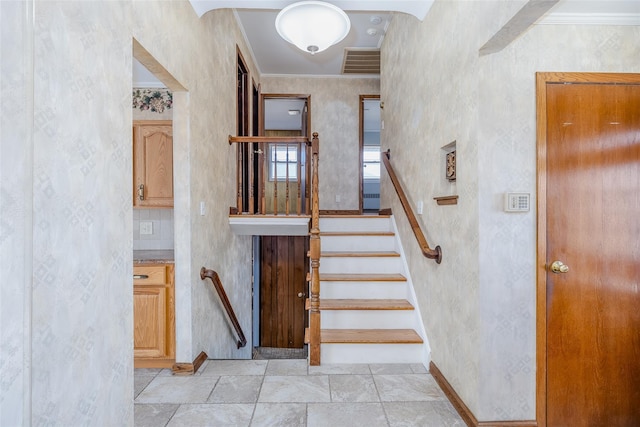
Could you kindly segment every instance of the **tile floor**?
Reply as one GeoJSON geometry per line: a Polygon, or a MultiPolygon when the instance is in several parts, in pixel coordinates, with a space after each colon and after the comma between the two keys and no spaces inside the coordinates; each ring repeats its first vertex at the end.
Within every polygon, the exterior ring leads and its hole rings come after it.
{"type": "Polygon", "coordinates": [[[464,426],[463,422],[427,370],[421,364],[374,364],[328,365],[308,368],[306,360],[207,360],[194,376],[173,376],[169,369],[135,369],[135,426],[178,426],[182,427],[211,426],[326,426],[336,427],[416,426],[425,427],[464,426]]]}

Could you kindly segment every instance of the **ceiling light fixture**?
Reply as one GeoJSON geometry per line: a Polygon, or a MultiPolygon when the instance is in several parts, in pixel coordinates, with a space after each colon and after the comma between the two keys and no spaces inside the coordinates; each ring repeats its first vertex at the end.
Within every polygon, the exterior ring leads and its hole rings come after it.
{"type": "Polygon", "coordinates": [[[281,10],[277,16],[275,22],[276,29],[282,38],[302,50],[314,54],[322,51],[344,39],[349,32],[351,26],[350,21],[346,13],[336,6],[322,1],[301,1],[290,5],[281,10]]]}

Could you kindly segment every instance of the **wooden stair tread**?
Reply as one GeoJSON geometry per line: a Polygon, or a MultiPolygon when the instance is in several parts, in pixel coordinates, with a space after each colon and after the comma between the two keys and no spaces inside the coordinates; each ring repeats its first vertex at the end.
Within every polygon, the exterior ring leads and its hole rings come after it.
{"type": "Polygon", "coordinates": [[[412,310],[415,308],[405,299],[320,299],[320,310],[412,310]]]}
{"type": "Polygon", "coordinates": [[[356,252],[328,251],[326,252],[321,252],[321,258],[324,257],[400,257],[399,253],[392,251],[360,251],[356,252]]]}
{"type": "Polygon", "coordinates": [[[400,274],[320,274],[320,281],[388,281],[407,281],[406,277],[400,274]]]}
{"type": "Polygon", "coordinates": [[[381,344],[385,343],[408,344],[418,344],[423,343],[422,339],[413,329],[321,329],[321,343],[343,343],[366,344],[381,344]]]}
{"type": "Polygon", "coordinates": [[[394,236],[396,233],[389,231],[337,231],[325,232],[321,231],[320,234],[321,238],[323,236],[394,236]]]}

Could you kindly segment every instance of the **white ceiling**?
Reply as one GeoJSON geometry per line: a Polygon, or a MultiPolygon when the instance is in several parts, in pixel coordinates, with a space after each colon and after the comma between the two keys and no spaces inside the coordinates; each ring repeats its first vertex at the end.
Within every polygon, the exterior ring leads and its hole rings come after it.
{"type": "MultiPolygon", "coordinates": [[[[294,2],[293,0],[190,0],[195,11],[201,16],[209,10],[221,8],[234,8],[239,22],[249,44],[252,55],[262,75],[340,75],[345,48],[375,48],[380,46],[394,11],[412,14],[418,19],[424,20],[434,0],[332,0],[328,1],[345,10],[353,23],[350,33],[341,43],[315,55],[299,50],[279,37],[275,28],[275,17],[280,9],[294,2]],[[374,16],[379,16],[382,20],[380,24],[373,24],[370,19],[374,16]],[[367,35],[368,28],[374,28],[379,32],[374,36],[367,35]]],[[[590,24],[633,25],[640,26],[640,0],[561,0],[536,24],[590,24]]],[[[162,87],[160,83],[140,65],[134,63],[134,87],[162,87]]]]}

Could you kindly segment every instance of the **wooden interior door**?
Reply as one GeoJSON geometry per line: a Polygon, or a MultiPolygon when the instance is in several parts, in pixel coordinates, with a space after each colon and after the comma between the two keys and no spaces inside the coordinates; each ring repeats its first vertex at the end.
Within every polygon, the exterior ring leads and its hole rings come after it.
{"type": "Polygon", "coordinates": [[[583,77],[571,82],[544,82],[546,118],[546,132],[540,152],[547,163],[541,167],[547,188],[539,188],[539,196],[546,194],[546,207],[538,215],[544,215],[540,231],[539,252],[545,252],[539,285],[538,315],[545,314],[546,336],[546,350],[546,379],[538,377],[546,386],[546,414],[537,413],[548,426],[640,426],[640,75],[635,75],[630,83],[605,84],[607,77],[595,75],[593,84],[585,82],[583,77]]]}
{"type": "Polygon", "coordinates": [[[307,236],[261,236],[260,309],[260,346],[280,348],[303,348],[304,344],[306,284],[306,278],[309,263],[307,256],[309,245],[307,236]]]}

